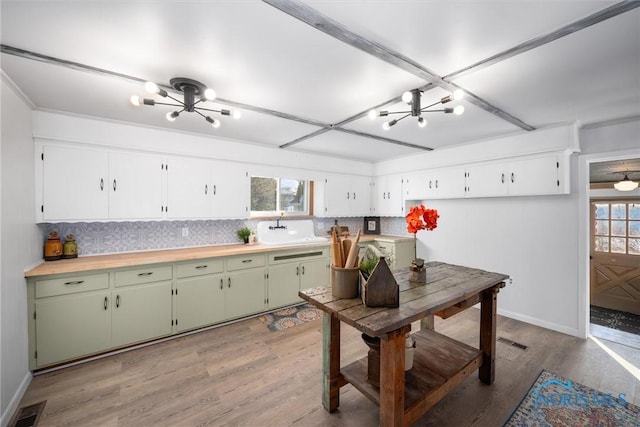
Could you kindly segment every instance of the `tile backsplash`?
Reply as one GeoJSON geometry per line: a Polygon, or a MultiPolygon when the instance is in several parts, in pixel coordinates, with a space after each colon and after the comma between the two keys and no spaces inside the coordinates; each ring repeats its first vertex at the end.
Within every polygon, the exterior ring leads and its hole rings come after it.
{"type": "MultiPolygon", "coordinates": [[[[80,256],[178,248],[240,243],[235,231],[244,226],[256,230],[258,220],[203,220],[196,221],[120,222],[56,223],[38,224],[45,237],[52,231],[57,231],[64,241],[66,235],[73,234],[78,242],[78,252],[80,256]],[[188,235],[182,236],[185,229],[188,235]]],[[[380,219],[381,234],[407,235],[404,218],[388,218],[384,217],[380,219]]],[[[316,235],[324,236],[334,223],[334,218],[313,218],[316,235]]],[[[358,218],[337,218],[341,226],[348,226],[352,234],[363,227],[363,217],[358,218]]]]}

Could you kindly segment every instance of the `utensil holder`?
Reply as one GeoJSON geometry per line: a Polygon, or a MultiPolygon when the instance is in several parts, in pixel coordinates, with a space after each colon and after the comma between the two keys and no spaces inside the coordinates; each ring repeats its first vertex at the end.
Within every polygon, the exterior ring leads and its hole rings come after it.
{"type": "Polygon", "coordinates": [[[332,295],[337,298],[342,298],[349,299],[358,297],[359,283],[359,268],[337,268],[331,265],[331,283],[332,295]]]}

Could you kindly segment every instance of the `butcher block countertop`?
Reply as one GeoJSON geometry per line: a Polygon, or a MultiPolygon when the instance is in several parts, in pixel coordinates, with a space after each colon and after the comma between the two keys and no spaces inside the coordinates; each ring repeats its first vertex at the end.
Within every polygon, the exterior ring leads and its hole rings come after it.
{"type": "MultiPolygon", "coordinates": [[[[61,274],[75,273],[96,270],[141,266],[152,264],[185,261],[228,256],[287,250],[300,250],[328,246],[330,241],[297,245],[264,245],[256,244],[252,245],[238,244],[219,245],[199,247],[124,253],[79,257],[75,259],[66,259],[44,262],[29,270],[25,271],[25,278],[61,274]]],[[[413,240],[413,237],[408,237],[384,235],[363,235],[359,241],[364,242],[378,240],[382,241],[395,242],[413,240]]]]}

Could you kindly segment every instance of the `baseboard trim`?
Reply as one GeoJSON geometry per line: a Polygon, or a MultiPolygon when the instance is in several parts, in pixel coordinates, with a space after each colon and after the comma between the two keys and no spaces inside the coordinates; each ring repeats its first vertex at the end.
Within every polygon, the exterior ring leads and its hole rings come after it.
{"type": "Polygon", "coordinates": [[[13,396],[6,409],[0,417],[0,425],[3,427],[7,427],[18,407],[33,377],[31,372],[27,372],[13,396]]]}
{"type": "Polygon", "coordinates": [[[580,335],[578,328],[571,328],[564,325],[559,324],[547,321],[541,319],[502,309],[498,308],[497,312],[500,315],[507,317],[547,329],[584,339],[588,338],[580,335]]]}

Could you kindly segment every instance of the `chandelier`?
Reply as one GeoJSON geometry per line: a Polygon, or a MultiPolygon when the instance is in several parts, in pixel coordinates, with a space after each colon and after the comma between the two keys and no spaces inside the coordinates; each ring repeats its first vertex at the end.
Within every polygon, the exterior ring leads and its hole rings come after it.
{"type": "Polygon", "coordinates": [[[409,91],[404,92],[402,96],[402,101],[410,105],[411,109],[407,111],[384,111],[369,110],[368,117],[372,120],[378,117],[386,117],[393,114],[404,114],[402,117],[385,122],[382,126],[383,130],[388,130],[400,121],[409,116],[417,117],[418,126],[423,128],[427,125],[427,121],[422,115],[422,113],[438,112],[447,113],[452,113],[459,115],[464,114],[464,106],[458,104],[455,108],[429,109],[440,104],[445,104],[454,100],[459,100],[463,98],[464,94],[463,90],[456,90],[452,95],[448,95],[442,98],[438,101],[424,107],[421,106],[421,97],[424,92],[419,89],[414,89],[409,91]]]}
{"type": "Polygon", "coordinates": [[[629,172],[625,173],[624,174],[624,178],[620,181],[615,183],[614,186],[615,189],[621,191],[630,191],[634,190],[638,187],[639,183],[631,180],[627,177],[629,172]]]}
{"type": "Polygon", "coordinates": [[[196,106],[202,102],[211,101],[216,98],[216,94],[214,90],[195,80],[179,77],[170,80],[170,85],[178,91],[183,93],[183,101],[175,98],[168,93],[153,82],[145,82],[145,88],[147,92],[158,95],[164,98],[169,98],[177,103],[161,102],[147,98],[142,98],[136,95],[133,96],[129,99],[134,106],[147,105],[163,105],[177,107],[179,108],[166,114],[167,120],[174,121],[182,112],[192,112],[196,113],[202,117],[215,128],[220,127],[220,121],[202,113],[201,111],[214,112],[219,113],[224,116],[231,116],[236,119],[240,118],[240,111],[232,111],[225,109],[217,110],[196,106]]]}

